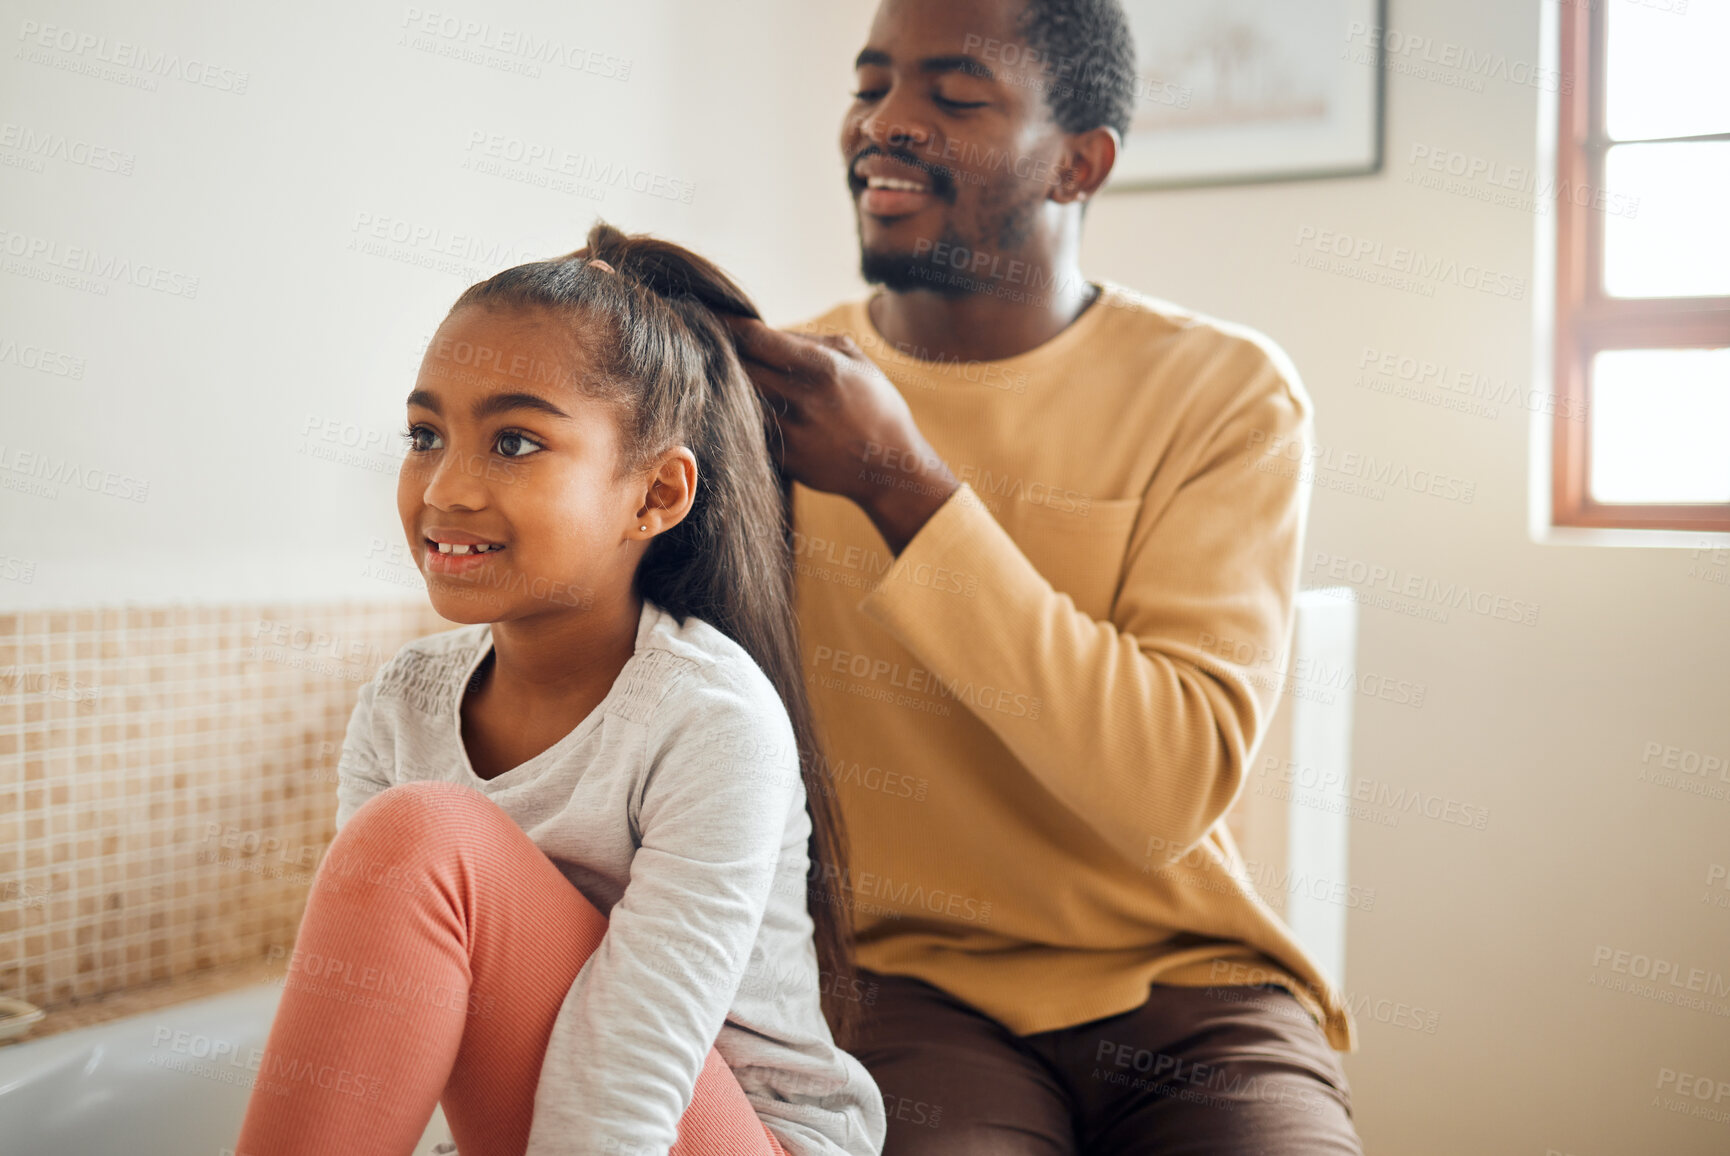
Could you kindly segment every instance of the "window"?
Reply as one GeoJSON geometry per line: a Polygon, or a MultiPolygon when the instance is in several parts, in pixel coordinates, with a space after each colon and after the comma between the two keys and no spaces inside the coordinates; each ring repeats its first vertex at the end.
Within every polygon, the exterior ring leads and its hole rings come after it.
{"type": "Polygon", "coordinates": [[[1576,79],[1560,96],[1557,190],[1557,291],[1551,519],[1555,525],[1730,532],[1730,3],[1725,0],[1562,0],[1561,72],[1576,79]]]}

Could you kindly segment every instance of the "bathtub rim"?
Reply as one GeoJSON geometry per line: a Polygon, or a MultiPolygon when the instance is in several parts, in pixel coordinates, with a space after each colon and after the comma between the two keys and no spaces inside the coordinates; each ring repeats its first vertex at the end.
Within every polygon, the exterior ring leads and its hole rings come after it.
{"type": "Polygon", "coordinates": [[[156,983],[128,988],[61,1005],[39,1005],[47,1015],[23,1036],[0,1040],[0,1059],[8,1055],[12,1050],[64,1034],[228,993],[241,988],[274,981],[280,983],[287,970],[286,960],[260,957],[217,967],[201,969],[156,983]]]}

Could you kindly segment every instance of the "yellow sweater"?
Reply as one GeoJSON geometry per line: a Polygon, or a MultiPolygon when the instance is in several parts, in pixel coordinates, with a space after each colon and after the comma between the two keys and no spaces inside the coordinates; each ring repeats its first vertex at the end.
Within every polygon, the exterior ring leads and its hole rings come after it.
{"type": "MultiPolygon", "coordinates": [[[[1140,1007],[1150,984],[1277,983],[1293,991],[1339,1051],[1355,1049],[1354,1023],[1333,987],[1254,890],[1222,818],[1237,796],[1276,699],[1278,680],[1217,654],[1282,653],[1288,644],[1309,493],[1296,480],[1246,464],[1272,438],[1311,439],[1310,401],[1288,357],[1261,334],[1105,283],[1102,296],[1057,336],[1030,352],[994,362],[931,361],[926,351],[891,347],[856,299],[796,328],[851,336],[905,396],[920,429],[962,484],[895,558],[864,512],[846,499],[794,486],[797,595],[805,668],[823,741],[828,783],[837,793],[852,845],[851,868],[841,882],[866,968],[925,979],[1024,1035],[1069,1026],[1140,1007]]],[[[918,465],[873,449],[867,469],[919,484],[918,465]]]]}

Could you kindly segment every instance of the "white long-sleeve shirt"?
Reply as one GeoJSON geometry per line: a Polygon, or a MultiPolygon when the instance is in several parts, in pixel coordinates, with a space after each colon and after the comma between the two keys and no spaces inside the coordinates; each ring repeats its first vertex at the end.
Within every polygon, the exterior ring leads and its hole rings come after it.
{"type": "Polygon", "coordinates": [[[437,780],[467,784],[496,802],[610,922],[602,942],[577,975],[556,1019],[539,1079],[527,1156],[658,1156],[671,1148],[711,1043],[726,1061],[758,1114],[792,1156],[879,1156],[887,1127],[881,1093],[861,1063],[835,1045],[821,1012],[818,968],[805,892],[810,824],[791,723],[772,683],[742,647],[699,617],[678,619],[645,598],[633,654],[598,707],[554,746],[490,780],[475,775],[461,740],[461,692],[492,646],[489,623],[464,627],[411,641],[363,687],[349,724],[338,768],[338,829],[371,796],[398,782],[437,780]]]}

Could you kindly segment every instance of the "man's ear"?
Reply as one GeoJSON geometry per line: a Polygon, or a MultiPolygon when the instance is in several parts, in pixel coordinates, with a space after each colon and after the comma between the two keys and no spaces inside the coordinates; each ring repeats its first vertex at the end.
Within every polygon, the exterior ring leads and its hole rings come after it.
{"type": "Polygon", "coordinates": [[[1094,196],[1108,179],[1122,145],[1121,138],[1116,129],[1109,126],[1102,126],[1085,132],[1066,136],[1067,146],[1060,172],[1060,182],[1051,195],[1052,200],[1061,203],[1084,202],[1094,196]]]}

